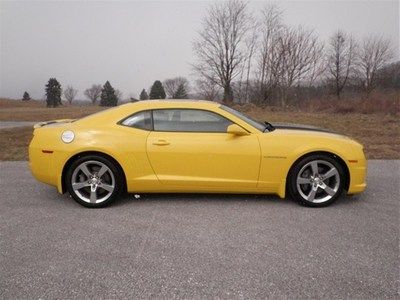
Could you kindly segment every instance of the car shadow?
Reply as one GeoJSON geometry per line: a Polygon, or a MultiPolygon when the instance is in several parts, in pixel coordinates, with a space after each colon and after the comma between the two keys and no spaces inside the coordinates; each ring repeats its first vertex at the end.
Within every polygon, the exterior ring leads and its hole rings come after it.
{"type": "MultiPolygon", "coordinates": [[[[228,202],[247,202],[258,203],[263,202],[271,204],[272,203],[282,205],[299,205],[289,197],[282,199],[275,195],[261,194],[234,194],[212,193],[209,194],[205,193],[154,193],[142,194],[126,193],[112,205],[117,206],[126,205],[130,203],[153,202],[197,202],[195,203],[201,202],[205,203],[212,202],[219,202],[223,203],[228,202]]],[[[331,207],[351,205],[359,201],[363,198],[363,194],[351,195],[344,194],[331,205],[331,207]]]]}
{"type": "MultiPolygon", "coordinates": [[[[120,207],[134,204],[157,203],[168,203],[168,202],[176,204],[193,203],[199,204],[200,203],[221,203],[219,204],[228,203],[247,203],[251,204],[260,203],[265,203],[270,205],[287,206],[297,206],[302,207],[290,198],[288,197],[282,199],[277,196],[262,194],[221,194],[213,193],[209,194],[205,193],[156,193],[140,194],[126,193],[108,207],[120,207]]],[[[362,200],[363,196],[362,194],[353,196],[343,195],[329,207],[338,207],[351,205],[362,200]]],[[[62,200],[63,205],[70,206],[69,202],[77,204],[66,192],[64,195],[57,194],[62,200]]]]}
{"type": "Polygon", "coordinates": [[[290,199],[280,199],[279,197],[268,195],[238,194],[225,194],[187,193],[151,193],[147,194],[126,194],[116,201],[113,205],[117,206],[124,205],[134,202],[134,203],[149,202],[181,202],[206,203],[211,202],[215,203],[218,202],[222,203],[231,202],[254,202],[252,203],[261,202],[276,203],[280,202],[284,202],[293,203],[290,199]]]}

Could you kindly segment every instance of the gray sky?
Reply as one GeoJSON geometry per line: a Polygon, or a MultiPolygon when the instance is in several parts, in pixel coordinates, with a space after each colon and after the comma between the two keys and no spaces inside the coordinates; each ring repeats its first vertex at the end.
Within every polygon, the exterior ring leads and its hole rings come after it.
{"type": "MultiPolygon", "coordinates": [[[[191,72],[190,64],[193,60],[191,44],[201,26],[201,20],[211,2],[199,1],[161,1],[157,2],[143,1],[118,2],[110,1],[106,2],[70,1],[66,2],[50,1],[27,1],[23,2],[1,1],[0,9],[0,97],[21,98],[24,91],[28,91],[33,98],[42,98],[44,94],[44,86],[50,77],[56,77],[64,87],[71,85],[79,90],[78,98],[84,98],[83,91],[93,83],[103,84],[107,80],[127,97],[131,94],[137,96],[143,87],[147,89],[156,79],[162,80],[176,76],[189,76],[191,72]]],[[[399,58],[399,1],[276,1],[284,12],[286,24],[301,25],[315,29],[325,41],[331,33],[340,28],[350,32],[360,38],[369,34],[385,35],[392,40],[395,47],[397,60],[399,58]]],[[[256,14],[266,2],[258,1],[250,1],[249,6],[256,14]]]]}

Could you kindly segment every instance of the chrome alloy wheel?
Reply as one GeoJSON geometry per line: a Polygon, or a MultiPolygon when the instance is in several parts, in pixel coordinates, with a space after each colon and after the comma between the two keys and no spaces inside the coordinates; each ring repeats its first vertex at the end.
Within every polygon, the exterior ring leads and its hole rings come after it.
{"type": "Polygon", "coordinates": [[[334,197],[338,191],[340,184],[340,176],[336,167],[328,161],[320,160],[313,160],[304,165],[298,173],[296,182],[297,190],[303,199],[309,202],[316,203],[322,203],[328,201],[334,197]]]}
{"type": "Polygon", "coordinates": [[[71,178],[71,186],[76,195],[82,200],[88,203],[100,203],[106,201],[112,194],[115,188],[115,178],[113,173],[107,165],[101,162],[93,160],[89,160],[82,163],[75,168],[71,178]]]}

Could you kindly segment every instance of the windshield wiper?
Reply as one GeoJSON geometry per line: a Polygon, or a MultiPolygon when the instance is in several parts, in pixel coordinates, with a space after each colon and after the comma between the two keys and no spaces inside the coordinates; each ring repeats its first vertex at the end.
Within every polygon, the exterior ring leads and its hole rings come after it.
{"type": "Polygon", "coordinates": [[[270,132],[275,130],[275,127],[270,123],[266,121],[264,121],[265,127],[264,131],[262,132],[265,132],[267,130],[270,132]]]}

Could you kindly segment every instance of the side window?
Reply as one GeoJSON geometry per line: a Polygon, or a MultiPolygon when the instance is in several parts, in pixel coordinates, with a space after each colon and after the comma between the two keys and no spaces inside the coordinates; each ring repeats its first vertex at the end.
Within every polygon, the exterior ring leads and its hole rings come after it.
{"type": "Polygon", "coordinates": [[[202,110],[190,109],[160,109],[158,110],[153,110],[153,114],[154,130],[157,131],[189,132],[226,132],[228,125],[234,124],[224,117],[212,112],[202,110]]]}
{"type": "Polygon", "coordinates": [[[152,122],[151,111],[142,111],[130,116],[122,121],[121,124],[127,126],[140,129],[147,130],[152,130],[152,122]]]}

